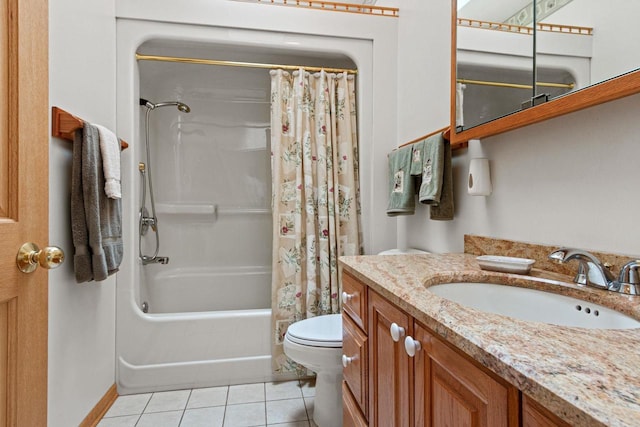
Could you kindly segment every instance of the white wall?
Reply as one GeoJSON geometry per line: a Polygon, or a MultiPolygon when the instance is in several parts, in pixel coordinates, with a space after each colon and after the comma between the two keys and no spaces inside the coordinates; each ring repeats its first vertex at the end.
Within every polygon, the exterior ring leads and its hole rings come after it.
{"type": "Polygon", "coordinates": [[[404,0],[401,5],[398,36],[398,142],[403,143],[440,128],[448,126],[449,122],[450,72],[451,6],[450,0],[434,0],[427,2],[423,0],[404,0]]]}
{"type": "MultiPolygon", "coordinates": [[[[402,3],[399,20],[398,51],[398,145],[449,125],[450,120],[450,52],[451,4],[450,0],[435,0],[427,2],[423,0],[407,0],[402,3]]],[[[397,217],[392,221],[397,221],[398,231],[397,247],[405,250],[407,246],[423,249],[434,250],[428,241],[412,238],[410,243],[407,239],[407,232],[413,232],[411,227],[407,228],[407,222],[413,219],[409,217],[397,217]]],[[[387,183],[378,190],[388,201],[387,183]]],[[[387,164],[376,170],[375,174],[386,174],[387,164]]],[[[424,218],[424,212],[418,215],[424,218]]],[[[422,207],[417,207],[421,213],[422,207]]]]}
{"type": "MultiPolygon", "coordinates": [[[[580,248],[634,255],[640,255],[636,217],[640,207],[640,199],[637,195],[640,173],[635,160],[640,158],[640,145],[636,144],[640,126],[637,117],[640,107],[640,94],[629,97],[483,140],[470,143],[468,151],[454,155],[454,185],[456,212],[454,221],[429,221],[428,208],[419,206],[414,216],[406,218],[408,245],[438,252],[462,252],[464,233],[545,244],[574,246],[580,248]],[[466,192],[468,161],[476,156],[490,158],[494,191],[490,197],[469,196],[466,192]]],[[[430,103],[405,102],[401,96],[399,102],[399,117],[412,118],[410,122],[400,120],[399,133],[401,141],[412,138],[403,129],[421,127],[420,115],[434,114],[430,103]]],[[[401,57],[429,55],[424,47],[415,44],[413,35],[423,31],[422,25],[401,20],[400,35],[401,57]]],[[[435,64],[448,61],[448,51],[431,49],[430,61],[435,64]]],[[[413,83],[400,80],[399,93],[410,93],[413,83]]],[[[432,20],[445,20],[448,16],[433,16],[431,2],[423,7],[425,15],[428,6],[432,20]]],[[[448,111],[448,97],[441,95],[441,111],[448,111]]],[[[430,70],[423,79],[426,85],[430,80],[430,70]]],[[[405,62],[399,63],[399,71],[405,72],[405,62]]],[[[433,45],[442,42],[435,39],[433,45]]]]}
{"type": "MultiPolygon", "coordinates": [[[[73,269],[73,248],[70,229],[69,196],[71,168],[71,143],[53,137],[50,149],[50,192],[49,243],[63,248],[67,257],[65,262],[60,268],[49,273],[49,343],[48,426],[53,427],[77,426],[115,381],[115,281],[113,277],[103,282],[78,285],[75,281],[73,269]]],[[[115,32],[114,7],[112,2],[87,2],[79,0],[50,0],[50,104],[58,106],[89,121],[115,128],[115,32]]]]}

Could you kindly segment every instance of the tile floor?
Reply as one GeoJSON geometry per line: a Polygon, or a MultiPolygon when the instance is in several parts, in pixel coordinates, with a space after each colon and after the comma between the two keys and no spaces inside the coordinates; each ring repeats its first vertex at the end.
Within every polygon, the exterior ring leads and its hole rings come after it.
{"type": "Polygon", "coordinates": [[[252,426],[305,427],[317,427],[312,418],[315,391],[313,379],[272,383],[263,383],[160,392],[133,395],[119,396],[97,427],[248,427],[252,426]]]}

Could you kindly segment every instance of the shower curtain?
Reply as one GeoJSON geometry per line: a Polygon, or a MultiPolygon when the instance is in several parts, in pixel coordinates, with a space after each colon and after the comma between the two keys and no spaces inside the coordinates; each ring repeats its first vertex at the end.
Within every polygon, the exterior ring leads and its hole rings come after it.
{"type": "Polygon", "coordinates": [[[324,72],[311,74],[301,69],[291,74],[282,70],[271,70],[271,144],[273,235],[272,301],[273,363],[275,372],[304,374],[304,370],[284,355],[282,344],[288,326],[294,322],[310,317],[339,312],[341,288],[338,280],[337,257],[343,255],[357,255],[362,253],[361,242],[358,170],[358,157],[354,77],[345,74],[336,75],[324,72]]]}

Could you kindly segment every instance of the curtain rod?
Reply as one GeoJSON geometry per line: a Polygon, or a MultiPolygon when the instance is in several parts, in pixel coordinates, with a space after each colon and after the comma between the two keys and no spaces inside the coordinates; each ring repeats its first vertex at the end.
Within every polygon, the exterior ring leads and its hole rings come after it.
{"type": "Polygon", "coordinates": [[[136,60],[160,61],[167,62],[192,63],[194,64],[213,65],[251,68],[274,69],[297,70],[302,67],[307,71],[319,71],[324,70],[325,72],[336,73],[340,73],[345,72],[349,74],[357,74],[357,69],[328,68],[311,66],[291,65],[284,65],[264,63],[241,62],[233,61],[228,61],[208,59],[164,56],[135,54],[136,60]]]}
{"type": "MultiPolygon", "coordinates": [[[[470,84],[492,86],[513,88],[526,89],[531,89],[534,87],[531,85],[518,84],[508,83],[476,80],[462,79],[456,79],[457,83],[470,84]]],[[[575,87],[575,83],[570,83],[566,84],[560,83],[536,82],[536,86],[547,87],[565,88],[572,89],[575,87]]]]}

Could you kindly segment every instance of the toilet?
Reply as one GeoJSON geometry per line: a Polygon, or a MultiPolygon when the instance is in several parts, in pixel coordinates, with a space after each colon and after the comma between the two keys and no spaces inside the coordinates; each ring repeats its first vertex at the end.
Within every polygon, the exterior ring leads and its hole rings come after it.
{"type": "Polygon", "coordinates": [[[289,326],[284,339],[284,353],[291,359],[316,373],[316,378],[313,419],[318,427],[342,427],[342,359],[342,321],[340,313],[309,318],[294,323],[289,326]]]}

